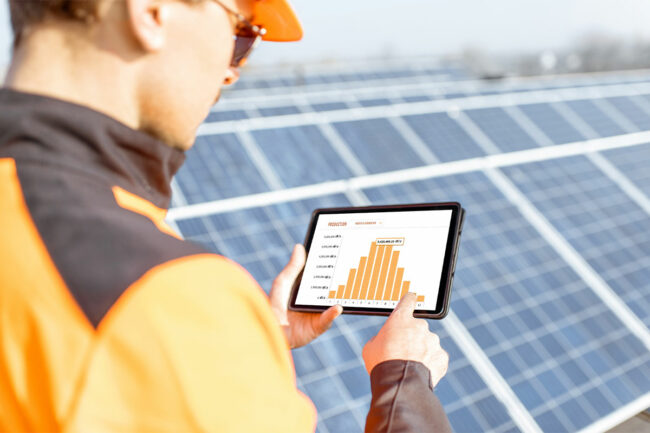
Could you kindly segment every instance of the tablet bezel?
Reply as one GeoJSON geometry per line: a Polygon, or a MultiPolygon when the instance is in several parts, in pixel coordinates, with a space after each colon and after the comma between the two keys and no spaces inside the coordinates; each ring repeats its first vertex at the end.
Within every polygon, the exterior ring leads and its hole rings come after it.
{"type": "MultiPolygon", "coordinates": [[[[458,249],[464,216],[464,210],[459,202],[444,202],[442,203],[426,203],[391,205],[355,207],[321,208],[313,211],[304,244],[308,256],[319,216],[325,214],[392,212],[436,210],[451,210],[452,212],[444,257],[436,310],[415,309],[414,316],[435,319],[441,319],[447,315],[449,308],[449,304],[458,249]]],[[[296,305],[296,300],[303,273],[302,270],[293,285],[288,307],[290,311],[309,312],[321,312],[327,310],[331,306],[307,305],[296,305]]],[[[380,315],[388,316],[394,308],[371,308],[344,306],[342,314],[380,315]]]]}

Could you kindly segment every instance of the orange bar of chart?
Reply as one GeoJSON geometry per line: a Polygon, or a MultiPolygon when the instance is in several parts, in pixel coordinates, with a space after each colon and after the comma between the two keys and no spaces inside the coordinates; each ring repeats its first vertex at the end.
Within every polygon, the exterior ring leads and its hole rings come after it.
{"type": "Polygon", "coordinates": [[[378,285],[376,289],[374,294],[371,299],[377,300],[381,300],[386,282],[387,274],[389,267],[392,254],[392,245],[390,245],[385,247],[384,256],[379,277],[378,285]]]}
{"type": "Polygon", "coordinates": [[[358,299],[366,299],[365,297],[367,293],[369,282],[370,284],[370,278],[374,262],[377,249],[377,245],[374,241],[371,246],[368,258],[365,269],[362,283],[361,288],[358,299]]]}
{"type": "Polygon", "coordinates": [[[368,288],[368,291],[364,293],[363,299],[373,299],[374,292],[376,288],[378,282],[378,278],[382,261],[384,251],[386,247],[384,245],[380,245],[377,247],[377,251],[371,279],[370,284],[368,288]]]}
{"type": "Polygon", "coordinates": [[[355,280],[353,291],[350,298],[345,299],[358,299],[365,268],[368,257],[361,257],[359,264],[358,269],[355,280]]]}
{"type": "MultiPolygon", "coordinates": [[[[380,244],[376,241],[371,243],[370,249],[367,256],[360,257],[357,268],[350,268],[346,284],[337,285],[337,290],[329,290],[328,299],[380,300],[398,301],[409,291],[410,281],[404,280],[405,267],[397,267],[400,254],[400,250],[393,250],[394,245],[388,245],[384,242],[380,244]]],[[[417,296],[417,302],[424,302],[424,295],[417,296]]]]}
{"type": "Polygon", "coordinates": [[[383,296],[380,298],[383,300],[391,300],[392,293],[394,280],[397,267],[397,262],[399,257],[400,251],[393,251],[388,274],[386,282],[385,290],[383,296]]]}
{"type": "Polygon", "coordinates": [[[410,286],[410,281],[404,281],[400,296],[400,300],[409,290],[410,286]]]}
{"type": "Polygon", "coordinates": [[[394,282],[393,289],[392,299],[393,301],[397,301],[402,298],[401,297],[402,280],[404,271],[404,268],[398,268],[397,270],[397,274],[394,282]]]}
{"type": "Polygon", "coordinates": [[[350,294],[355,280],[355,275],[357,270],[353,268],[354,269],[350,269],[347,282],[345,286],[345,289],[343,293],[337,293],[338,297],[340,298],[349,299],[350,294]]]}

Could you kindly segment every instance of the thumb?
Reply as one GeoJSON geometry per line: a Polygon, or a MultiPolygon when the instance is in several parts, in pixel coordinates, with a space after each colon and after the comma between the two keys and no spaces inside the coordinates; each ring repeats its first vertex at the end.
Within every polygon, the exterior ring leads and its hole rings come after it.
{"type": "Polygon", "coordinates": [[[302,269],[305,263],[306,257],[306,253],[304,247],[300,244],[295,244],[292,254],[288,263],[282,271],[281,276],[288,281],[294,281],[302,269]]]}
{"type": "Polygon", "coordinates": [[[391,314],[389,318],[413,318],[413,313],[415,309],[417,296],[415,292],[409,292],[404,295],[391,314]]]}
{"type": "Polygon", "coordinates": [[[305,263],[306,258],[306,254],[304,246],[300,244],[295,244],[288,266],[292,268],[292,270],[296,270],[299,272],[303,267],[305,263]]]}
{"type": "Polygon", "coordinates": [[[343,307],[339,305],[334,305],[319,315],[318,320],[317,329],[315,329],[319,336],[330,328],[333,322],[343,311],[343,307]]]}

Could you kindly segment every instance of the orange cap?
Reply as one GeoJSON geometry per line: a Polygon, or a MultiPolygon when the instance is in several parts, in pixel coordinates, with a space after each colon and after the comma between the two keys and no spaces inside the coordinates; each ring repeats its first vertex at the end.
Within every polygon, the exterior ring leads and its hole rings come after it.
{"type": "Polygon", "coordinates": [[[301,39],[303,34],[302,27],[293,9],[287,0],[256,0],[253,9],[253,17],[252,24],[260,26],[267,30],[262,39],[268,41],[296,41],[301,39]]]}

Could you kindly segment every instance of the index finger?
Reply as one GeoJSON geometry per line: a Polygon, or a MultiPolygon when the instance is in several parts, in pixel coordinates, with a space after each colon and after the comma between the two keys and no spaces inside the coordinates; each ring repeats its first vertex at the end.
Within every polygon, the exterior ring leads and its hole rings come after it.
{"type": "Polygon", "coordinates": [[[399,302],[390,316],[389,319],[394,319],[413,318],[413,313],[415,309],[417,297],[416,293],[412,292],[407,292],[402,298],[399,302]]]}

